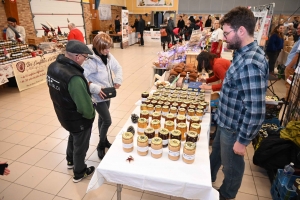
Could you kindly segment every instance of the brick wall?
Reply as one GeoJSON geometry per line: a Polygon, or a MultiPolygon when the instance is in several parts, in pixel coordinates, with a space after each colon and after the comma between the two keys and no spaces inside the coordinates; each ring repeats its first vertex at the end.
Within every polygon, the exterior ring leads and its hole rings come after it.
{"type": "Polygon", "coordinates": [[[103,31],[108,31],[109,29],[109,25],[112,24],[113,28],[113,30],[115,30],[115,26],[114,21],[117,15],[119,15],[120,19],[121,17],[121,13],[122,7],[120,6],[113,6],[112,4],[111,9],[111,18],[112,16],[111,20],[101,20],[100,18],[100,30],[103,31]]]}
{"type": "MultiPolygon", "coordinates": [[[[139,14],[129,14],[129,25],[132,26],[133,26],[136,18],[139,20],[140,19],[139,14]]],[[[146,25],[145,23],[146,26],[147,22],[151,22],[151,16],[149,13],[146,17],[145,14],[143,14],[142,17],[145,21],[146,25]]]]}
{"type": "Polygon", "coordinates": [[[86,40],[87,44],[88,44],[92,43],[89,41],[91,40],[90,37],[91,34],[93,29],[92,28],[92,23],[90,17],[91,19],[90,5],[88,4],[83,4],[82,3],[83,7],[85,27],[85,31],[87,42],[86,40]]]}
{"type": "Polygon", "coordinates": [[[32,17],[31,11],[30,4],[29,0],[23,0],[21,1],[17,1],[17,5],[19,21],[20,21],[19,24],[25,28],[26,34],[26,38],[32,37],[36,37],[36,34],[32,17]]]}
{"type": "Polygon", "coordinates": [[[0,36],[0,40],[3,40],[2,34],[3,32],[2,30],[7,27],[7,23],[6,19],[7,19],[4,7],[4,4],[2,3],[0,3],[0,29],[1,33],[0,36]]]}

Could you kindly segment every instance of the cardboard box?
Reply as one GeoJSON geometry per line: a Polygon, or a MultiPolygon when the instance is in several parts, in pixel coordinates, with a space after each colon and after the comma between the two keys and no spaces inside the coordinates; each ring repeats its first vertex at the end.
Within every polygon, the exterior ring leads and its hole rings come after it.
{"type": "Polygon", "coordinates": [[[45,38],[41,37],[37,37],[33,38],[28,38],[28,44],[30,45],[34,45],[38,46],[40,43],[45,42],[45,38]]]}

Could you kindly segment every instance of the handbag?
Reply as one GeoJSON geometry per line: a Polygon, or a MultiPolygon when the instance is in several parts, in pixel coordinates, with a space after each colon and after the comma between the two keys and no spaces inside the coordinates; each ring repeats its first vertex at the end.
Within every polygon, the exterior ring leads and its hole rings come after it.
{"type": "MultiPolygon", "coordinates": [[[[101,89],[104,94],[105,92],[106,97],[105,95],[104,99],[107,99],[116,97],[117,93],[115,87],[109,87],[101,89]]],[[[109,69],[110,73],[111,80],[113,84],[114,85],[113,79],[112,77],[111,70],[110,71],[109,69]]],[[[108,69],[107,65],[106,66],[108,69]]]]}

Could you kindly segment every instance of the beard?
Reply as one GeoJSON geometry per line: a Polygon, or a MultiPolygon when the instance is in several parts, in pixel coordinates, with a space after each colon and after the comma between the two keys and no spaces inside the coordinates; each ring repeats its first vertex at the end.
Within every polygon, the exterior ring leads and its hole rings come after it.
{"type": "Polygon", "coordinates": [[[241,44],[242,42],[241,40],[237,35],[236,33],[230,42],[227,42],[227,48],[230,49],[235,50],[241,48],[241,44]]]}

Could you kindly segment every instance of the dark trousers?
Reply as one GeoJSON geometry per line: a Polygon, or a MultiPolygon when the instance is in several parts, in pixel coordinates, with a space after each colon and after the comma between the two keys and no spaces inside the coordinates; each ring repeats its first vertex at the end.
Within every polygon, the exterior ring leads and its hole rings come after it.
{"type": "Polygon", "coordinates": [[[171,32],[172,44],[176,44],[174,34],[172,30],[171,32]]]}
{"type": "Polygon", "coordinates": [[[109,110],[110,104],[110,100],[106,101],[97,103],[96,107],[96,111],[97,111],[99,115],[98,122],[98,127],[100,140],[98,145],[98,149],[100,148],[104,149],[105,147],[105,143],[107,140],[107,133],[110,126],[112,122],[109,110]]]}
{"type": "Polygon", "coordinates": [[[74,171],[74,176],[79,177],[83,177],[83,176],[86,171],[87,165],[85,164],[85,160],[86,152],[87,152],[89,148],[89,144],[91,133],[92,125],[91,127],[83,131],[74,133],[72,132],[71,131],[68,140],[67,150],[66,152],[67,156],[66,158],[68,162],[73,162],[74,164],[73,173],[74,171]]]}
{"type": "Polygon", "coordinates": [[[143,32],[144,31],[140,32],[140,45],[144,45],[143,32]]]}
{"type": "Polygon", "coordinates": [[[266,52],[267,55],[269,59],[269,73],[273,72],[272,73],[275,71],[274,70],[276,61],[280,52],[278,51],[274,52],[266,52]]]}

